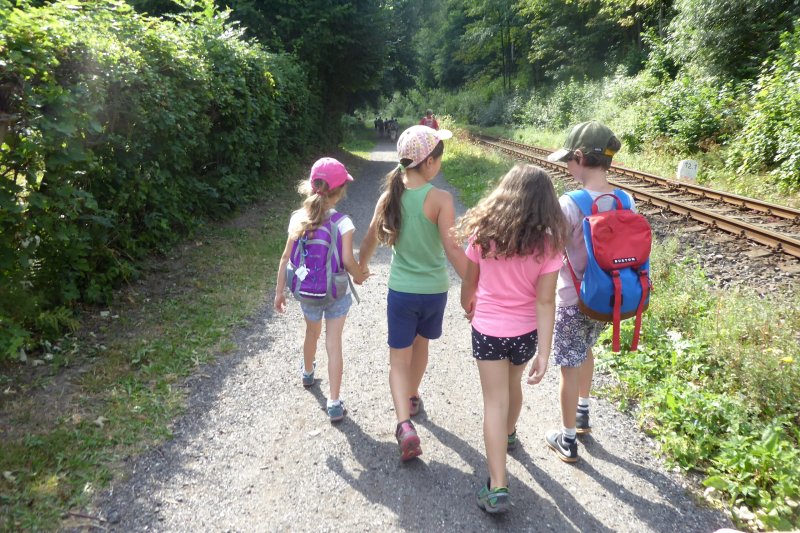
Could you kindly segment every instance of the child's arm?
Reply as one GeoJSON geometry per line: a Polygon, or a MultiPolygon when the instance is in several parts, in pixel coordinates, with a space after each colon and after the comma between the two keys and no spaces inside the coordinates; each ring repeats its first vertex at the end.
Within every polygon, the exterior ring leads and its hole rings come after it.
{"type": "Polygon", "coordinates": [[[449,261],[453,266],[460,278],[463,280],[466,274],[468,260],[463,249],[456,241],[452,233],[452,229],[455,223],[455,210],[452,196],[449,192],[437,189],[430,192],[437,194],[437,202],[438,208],[437,225],[445,253],[449,261]]]}
{"type": "Polygon", "coordinates": [[[286,271],[294,241],[291,237],[288,237],[283,253],[280,260],[276,283],[276,290],[274,302],[274,309],[280,313],[285,312],[286,306],[286,297],[285,293],[286,283],[286,271]]]}
{"type": "Polygon", "coordinates": [[[532,384],[538,384],[544,376],[547,369],[551,351],[555,318],[555,292],[558,275],[557,271],[538,276],[536,287],[536,303],[538,346],[537,353],[531,366],[527,383],[532,384]]]}
{"type": "Polygon", "coordinates": [[[461,305],[465,312],[466,317],[470,322],[474,315],[476,300],[475,296],[480,273],[480,265],[469,259],[468,258],[466,272],[462,280],[461,289],[461,305]]]}
{"type": "Polygon", "coordinates": [[[353,282],[360,285],[368,276],[363,271],[355,259],[353,252],[353,239],[354,231],[349,231],[342,235],[342,261],[348,273],[352,276],[353,282]]]}
{"type": "Polygon", "coordinates": [[[369,270],[368,268],[370,260],[376,249],[378,244],[377,233],[377,220],[380,207],[386,194],[385,192],[379,199],[375,209],[371,223],[360,245],[359,252],[359,265],[365,278],[369,276],[369,270]]]}

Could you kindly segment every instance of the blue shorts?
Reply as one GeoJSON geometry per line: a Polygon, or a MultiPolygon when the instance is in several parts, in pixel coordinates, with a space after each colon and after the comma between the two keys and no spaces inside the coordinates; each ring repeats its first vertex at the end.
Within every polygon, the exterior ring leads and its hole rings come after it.
{"type": "Polygon", "coordinates": [[[496,337],[483,334],[472,327],[472,339],[473,357],[478,360],[486,360],[490,361],[505,360],[516,366],[525,364],[532,359],[536,352],[538,345],[538,335],[537,330],[521,335],[512,337],[496,337]]]}
{"type": "Polygon", "coordinates": [[[401,349],[411,346],[417,335],[429,339],[436,339],[441,336],[444,313],[447,301],[447,292],[435,294],[419,294],[400,292],[389,289],[387,299],[388,343],[390,348],[401,349]]]}
{"type": "Polygon", "coordinates": [[[576,305],[565,307],[556,307],[553,348],[554,361],[556,366],[575,367],[581,366],[587,357],[587,351],[594,345],[605,328],[607,324],[590,318],[582,313],[576,305]]]}
{"type": "Polygon", "coordinates": [[[322,305],[304,302],[300,302],[303,313],[306,319],[316,322],[321,321],[324,315],[325,319],[333,319],[346,316],[352,304],[352,296],[348,292],[345,296],[326,305],[322,305]]]}

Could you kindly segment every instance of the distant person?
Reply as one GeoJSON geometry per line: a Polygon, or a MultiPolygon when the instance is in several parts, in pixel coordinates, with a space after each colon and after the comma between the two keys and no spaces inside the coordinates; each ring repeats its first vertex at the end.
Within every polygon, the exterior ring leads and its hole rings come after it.
{"type": "MultiPolygon", "coordinates": [[[[561,460],[572,463],[578,461],[577,433],[590,434],[589,403],[594,367],[593,347],[606,325],[583,314],[578,308],[578,296],[569,266],[563,265],[560,271],[557,287],[556,316],[553,350],[554,362],[561,370],[560,400],[562,429],[546,433],[546,442],[561,460]]],[[[569,172],[594,199],[615,190],[606,177],[614,156],[621,147],[621,142],[608,127],[595,120],[574,125],[566,140],[564,147],[548,156],[548,160],[565,162],[569,172]]],[[[566,247],[566,252],[577,279],[582,279],[588,260],[582,226],[584,216],[576,203],[568,195],[562,195],[559,201],[572,235],[566,247]]],[[[614,208],[614,197],[600,198],[597,204],[600,212],[614,208]]],[[[628,195],[632,209],[636,209],[633,198],[628,195]]]]}
{"type": "Polygon", "coordinates": [[[427,109],[424,117],[420,120],[419,124],[429,127],[435,130],[439,130],[439,126],[438,122],[433,113],[432,109],[427,109]]]}
{"type": "MultiPolygon", "coordinates": [[[[339,213],[333,208],[344,196],[349,182],[353,180],[343,164],[333,158],[325,157],[314,163],[308,180],[304,180],[297,189],[305,196],[302,207],[293,213],[290,219],[286,244],[279,265],[274,303],[275,310],[284,314],[286,307],[287,269],[295,243],[299,240],[307,244],[321,231],[332,233],[332,224],[336,224],[341,240],[341,253],[338,269],[346,269],[356,283],[362,283],[365,278],[354,257],[352,241],[355,227],[350,217],[339,213]]],[[[340,393],[343,372],[342,335],[346,317],[352,303],[352,297],[349,290],[343,296],[332,302],[311,303],[304,301],[300,302],[306,325],[301,370],[301,383],[307,388],[315,385],[316,350],[321,331],[323,316],[326,322],[326,347],[328,358],[328,374],[330,385],[330,396],[327,402],[327,414],[332,422],[342,421],[346,412],[340,393]]],[[[310,264],[305,273],[301,273],[301,268],[297,268],[295,275],[301,279],[318,274],[310,264]]],[[[321,264],[323,271],[326,265],[321,264]]]]}
{"type": "Polygon", "coordinates": [[[392,247],[392,259],[388,283],[387,310],[390,364],[389,381],[397,422],[395,434],[400,450],[401,460],[407,461],[422,454],[419,437],[411,420],[420,411],[422,404],[419,389],[428,363],[429,341],[441,337],[449,280],[445,257],[449,260],[461,278],[466,270],[466,256],[451,234],[455,218],[454,202],[450,193],[436,188],[430,183],[440,170],[445,140],[452,136],[451,132],[415,125],[402,132],[397,143],[399,165],[386,176],[384,190],[379,199],[370,225],[360,247],[360,264],[364,276],[368,275],[368,265],[378,243],[392,247]]]}
{"type": "Polygon", "coordinates": [[[479,372],[483,394],[484,412],[483,429],[489,476],[477,494],[477,505],[490,514],[508,511],[510,505],[505,455],[518,445],[516,426],[522,407],[521,376],[528,362],[533,359],[528,376],[528,384],[538,384],[544,376],[550,355],[555,313],[555,288],[568,236],[566,222],[550,178],[542,168],[527,164],[518,164],[505,175],[495,189],[464,215],[457,226],[459,239],[468,242],[466,253],[469,260],[461,288],[461,304],[472,324],[472,348],[479,372]]]}

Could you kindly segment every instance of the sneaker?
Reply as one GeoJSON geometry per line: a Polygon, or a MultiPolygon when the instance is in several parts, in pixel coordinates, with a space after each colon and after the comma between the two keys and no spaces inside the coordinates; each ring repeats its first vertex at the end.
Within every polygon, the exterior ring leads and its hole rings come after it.
{"type": "Polygon", "coordinates": [[[396,438],[400,449],[402,461],[407,461],[419,456],[422,454],[419,437],[411,421],[408,420],[403,422],[398,423],[396,431],[396,438]]]}
{"type": "Polygon", "coordinates": [[[515,430],[512,434],[508,435],[507,440],[507,451],[511,451],[517,448],[519,441],[517,435],[517,431],[515,430]]]}
{"type": "Polygon", "coordinates": [[[477,504],[481,509],[490,514],[501,513],[508,511],[510,504],[509,490],[505,487],[498,487],[493,489],[489,489],[490,480],[487,480],[487,483],[479,489],[476,496],[477,504]]]}
{"type": "Polygon", "coordinates": [[[422,399],[418,396],[413,396],[409,398],[410,406],[410,416],[416,416],[420,411],[422,404],[422,399]]]}
{"type": "Polygon", "coordinates": [[[316,361],[314,361],[311,372],[306,374],[304,367],[304,363],[301,363],[301,370],[302,382],[303,386],[307,388],[313,386],[315,382],[314,374],[316,366],[316,361]]]}
{"type": "Polygon", "coordinates": [[[347,411],[344,405],[343,401],[340,400],[335,403],[327,405],[327,413],[331,422],[336,422],[341,421],[344,417],[347,411]]]}
{"type": "Polygon", "coordinates": [[[572,463],[577,462],[578,458],[577,443],[577,439],[570,442],[565,441],[562,431],[553,430],[546,434],[546,441],[548,446],[555,452],[559,459],[565,462],[572,463]]]}
{"type": "Polygon", "coordinates": [[[576,432],[579,434],[587,434],[591,433],[592,429],[589,420],[589,413],[587,412],[584,413],[579,410],[576,415],[576,432]]]}

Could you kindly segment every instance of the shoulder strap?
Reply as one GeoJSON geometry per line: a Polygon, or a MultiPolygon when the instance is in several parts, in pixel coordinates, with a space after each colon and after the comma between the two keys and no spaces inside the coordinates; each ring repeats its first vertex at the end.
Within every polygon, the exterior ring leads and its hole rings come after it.
{"type": "Polygon", "coordinates": [[[592,212],[592,205],[593,201],[591,195],[585,190],[581,189],[581,190],[570,191],[566,193],[576,204],[584,215],[585,216],[590,216],[592,212]]]}
{"type": "Polygon", "coordinates": [[[620,189],[614,189],[614,193],[619,199],[622,204],[622,208],[630,210],[631,208],[631,199],[628,193],[620,189]]]}

